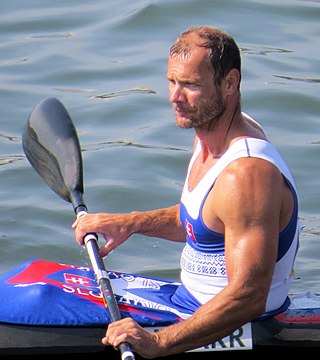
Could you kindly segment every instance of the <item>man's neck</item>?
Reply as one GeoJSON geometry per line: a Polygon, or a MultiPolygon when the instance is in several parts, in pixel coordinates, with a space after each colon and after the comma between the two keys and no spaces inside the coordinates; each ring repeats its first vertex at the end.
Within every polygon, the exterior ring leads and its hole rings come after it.
{"type": "Polygon", "coordinates": [[[233,139],[233,138],[237,137],[237,129],[241,127],[242,121],[240,103],[236,106],[228,109],[222,116],[217,124],[213,130],[209,131],[204,130],[199,128],[195,129],[196,134],[199,139],[201,143],[203,152],[211,155],[212,157],[217,158],[221,157],[224,153],[229,147],[233,139]]]}

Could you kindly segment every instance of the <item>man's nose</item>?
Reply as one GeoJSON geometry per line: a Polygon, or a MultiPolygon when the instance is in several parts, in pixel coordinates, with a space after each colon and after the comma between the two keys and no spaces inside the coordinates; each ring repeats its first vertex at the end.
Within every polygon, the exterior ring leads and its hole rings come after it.
{"type": "Polygon", "coordinates": [[[182,86],[178,84],[177,84],[170,86],[170,101],[173,103],[180,102],[184,101],[185,97],[184,90],[182,86]]]}

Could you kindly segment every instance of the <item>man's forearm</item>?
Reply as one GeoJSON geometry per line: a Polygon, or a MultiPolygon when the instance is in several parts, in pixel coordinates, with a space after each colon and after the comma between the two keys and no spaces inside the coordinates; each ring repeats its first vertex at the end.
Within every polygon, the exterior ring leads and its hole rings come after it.
{"type": "Polygon", "coordinates": [[[183,352],[207,345],[215,342],[230,334],[244,324],[261,315],[261,301],[259,301],[260,295],[255,295],[248,290],[239,289],[236,297],[228,291],[224,290],[213,299],[203,305],[189,318],[179,323],[167,327],[157,332],[153,333],[155,340],[159,345],[159,352],[156,356],[167,356],[183,352]]]}
{"type": "Polygon", "coordinates": [[[155,237],[163,238],[169,240],[181,242],[185,241],[186,234],[184,229],[181,224],[179,214],[179,204],[171,207],[141,212],[135,211],[130,214],[133,218],[134,228],[134,233],[155,237]]]}

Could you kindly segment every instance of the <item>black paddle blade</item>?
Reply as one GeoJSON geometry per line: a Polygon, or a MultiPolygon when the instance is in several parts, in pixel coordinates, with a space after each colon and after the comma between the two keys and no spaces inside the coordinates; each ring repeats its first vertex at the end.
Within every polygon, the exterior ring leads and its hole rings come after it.
{"type": "Polygon", "coordinates": [[[82,198],[83,192],[83,170],[81,149],[77,133],[69,114],[63,104],[56,98],[51,97],[43,100],[32,109],[22,137],[22,146],[27,158],[33,167],[42,178],[52,189],[56,193],[63,199],[72,203],[75,211],[80,206],[85,206],[82,198]]]}

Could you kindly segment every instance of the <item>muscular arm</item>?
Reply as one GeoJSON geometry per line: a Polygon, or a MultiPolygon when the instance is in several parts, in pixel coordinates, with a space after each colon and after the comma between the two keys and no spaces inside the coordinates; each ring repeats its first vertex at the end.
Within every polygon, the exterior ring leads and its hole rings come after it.
{"type": "Polygon", "coordinates": [[[85,234],[92,232],[101,233],[104,237],[106,242],[100,249],[101,256],[105,256],[126,240],[133,234],[140,234],[148,236],[157,237],[174,241],[185,241],[186,234],[180,222],[179,211],[179,204],[171,207],[161,209],[142,212],[135,211],[128,214],[113,214],[105,213],[87,214],[76,220],[72,226],[75,230],[76,238],[77,242],[82,245],[85,234]]]}
{"type": "Polygon", "coordinates": [[[159,341],[163,343],[163,348],[173,351],[184,351],[216,341],[231,333],[242,325],[261,315],[265,311],[265,307],[276,259],[280,226],[289,220],[289,216],[283,214],[284,204],[290,196],[289,192],[281,174],[272,164],[260,159],[241,159],[229,166],[227,171],[218,178],[214,191],[210,195],[204,209],[204,218],[208,226],[219,226],[219,222],[224,228],[225,234],[226,267],[229,282],[225,289],[195,312],[193,316],[184,322],[157,334],[159,341]]]}
{"type": "Polygon", "coordinates": [[[240,159],[232,164],[219,178],[206,202],[204,210],[204,216],[206,224],[215,228],[223,226],[225,230],[226,262],[229,283],[221,292],[201,307],[188,319],[180,323],[168,327],[156,333],[148,334],[141,328],[131,327],[121,328],[121,323],[112,325],[105,341],[113,341],[117,339],[116,334],[121,338],[131,343],[134,349],[143,356],[148,357],[162,356],[182,352],[217,341],[231,333],[242,325],[261,315],[265,311],[265,307],[276,259],[277,251],[279,230],[288,220],[292,210],[290,193],[279,171],[272,164],[260,159],[240,159]],[[120,325],[118,329],[112,328],[120,325]]]}

